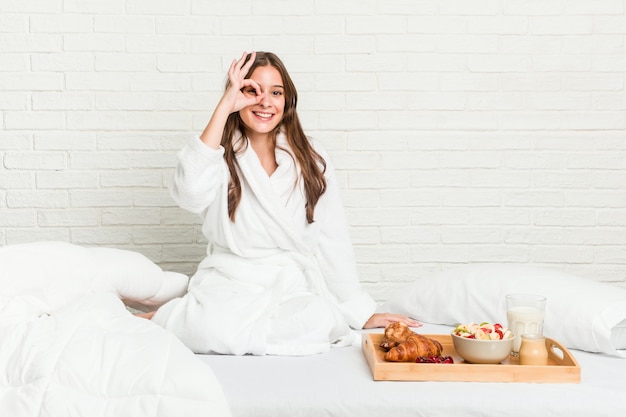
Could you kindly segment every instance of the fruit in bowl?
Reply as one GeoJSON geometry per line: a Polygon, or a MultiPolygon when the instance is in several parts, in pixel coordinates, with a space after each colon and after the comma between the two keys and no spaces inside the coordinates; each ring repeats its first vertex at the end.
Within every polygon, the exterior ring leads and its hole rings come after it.
{"type": "Polygon", "coordinates": [[[513,333],[508,329],[498,323],[494,324],[485,322],[478,324],[474,323],[457,325],[451,334],[454,348],[459,356],[463,358],[466,362],[478,364],[496,364],[501,362],[508,357],[511,352],[513,345],[513,333]]]}

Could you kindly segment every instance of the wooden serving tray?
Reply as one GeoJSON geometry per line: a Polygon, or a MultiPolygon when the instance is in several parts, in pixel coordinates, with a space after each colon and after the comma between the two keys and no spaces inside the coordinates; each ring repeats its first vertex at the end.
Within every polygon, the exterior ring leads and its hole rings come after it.
{"type": "Polygon", "coordinates": [[[450,334],[425,334],[425,336],[439,341],[443,347],[442,355],[452,357],[455,364],[433,363],[389,362],[384,360],[385,351],[378,346],[383,337],[383,334],[367,333],[363,335],[362,350],[369,366],[374,380],[403,381],[433,381],[518,382],[553,383],[580,383],[580,365],[567,349],[552,339],[546,338],[546,344],[548,348],[548,365],[543,366],[525,365],[520,365],[517,357],[511,355],[500,364],[471,364],[464,361],[456,352],[450,334]]]}

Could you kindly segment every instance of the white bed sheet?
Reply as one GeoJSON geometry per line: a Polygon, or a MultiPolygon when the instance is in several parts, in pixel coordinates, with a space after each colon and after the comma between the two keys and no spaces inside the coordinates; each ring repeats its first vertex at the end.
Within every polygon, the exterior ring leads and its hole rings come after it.
{"type": "Polygon", "coordinates": [[[187,277],[181,274],[167,273],[140,253],[109,248],[86,248],[62,242],[39,242],[0,247],[0,417],[144,417],[199,416],[229,417],[230,412],[219,383],[209,368],[173,335],[151,321],[132,316],[122,301],[126,300],[129,304],[152,308],[184,292],[187,285],[187,277]]]}
{"type": "MultiPolygon", "coordinates": [[[[350,347],[333,349],[327,353],[305,357],[196,355],[209,364],[223,388],[232,409],[233,416],[278,417],[357,416],[361,417],[400,416],[479,416],[483,417],[576,416],[612,417],[626,415],[626,360],[615,357],[572,350],[581,367],[581,384],[449,382],[412,382],[374,381],[361,350],[359,343],[350,347]]],[[[425,334],[446,334],[452,329],[447,326],[426,324],[417,332],[425,334]]]]}

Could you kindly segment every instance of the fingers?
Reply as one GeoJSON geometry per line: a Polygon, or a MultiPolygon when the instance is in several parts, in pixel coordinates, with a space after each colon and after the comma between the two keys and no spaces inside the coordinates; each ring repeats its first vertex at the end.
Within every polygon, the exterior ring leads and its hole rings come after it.
{"type": "Polygon", "coordinates": [[[256,52],[252,52],[250,55],[250,59],[246,62],[246,58],[248,54],[245,50],[239,60],[234,59],[229,69],[229,77],[232,83],[236,81],[238,85],[242,83],[249,70],[253,64],[256,56],[256,52]]]}
{"type": "Polygon", "coordinates": [[[265,96],[261,91],[259,84],[250,78],[245,78],[253,64],[257,54],[253,51],[247,61],[248,53],[244,51],[239,59],[234,59],[231,64],[228,71],[229,85],[224,93],[221,103],[226,107],[229,113],[236,112],[248,106],[258,104],[262,101],[265,96]]]}
{"type": "Polygon", "coordinates": [[[374,328],[378,327],[380,328],[385,327],[395,322],[402,322],[406,324],[410,327],[421,327],[422,323],[404,315],[388,313],[376,313],[370,317],[370,318],[365,324],[362,328],[374,328]]]}
{"type": "MultiPolygon", "coordinates": [[[[233,73],[231,74],[241,73],[247,53],[244,51],[242,55],[239,59],[240,60],[234,59],[233,60],[229,70],[229,74],[233,73]]],[[[244,75],[245,77],[245,72],[244,75]]]]}
{"type": "Polygon", "coordinates": [[[409,322],[406,324],[409,325],[411,327],[422,327],[423,325],[422,323],[416,320],[410,319],[409,317],[409,322]]]}
{"type": "Polygon", "coordinates": [[[421,327],[422,323],[409,317],[404,316],[400,315],[395,315],[396,320],[394,321],[400,321],[410,326],[411,327],[421,327]]]}
{"type": "Polygon", "coordinates": [[[385,324],[390,324],[394,322],[402,322],[406,324],[411,327],[421,327],[422,323],[409,317],[403,315],[397,314],[385,313],[384,316],[385,320],[387,323],[385,324]]]}
{"type": "Polygon", "coordinates": [[[249,90],[253,90],[253,92],[249,92],[243,93],[247,97],[254,98],[255,103],[260,102],[266,95],[262,93],[260,85],[252,79],[244,79],[242,82],[241,89],[245,91],[249,90]]]}
{"type": "MultiPolygon", "coordinates": [[[[245,76],[248,72],[250,68],[253,64],[255,60],[256,56],[256,52],[254,50],[250,55],[250,59],[244,64],[242,65],[241,70],[245,76]]],[[[247,55],[247,54],[248,53],[244,52],[240,61],[240,62],[244,62],[247,55]]]]}

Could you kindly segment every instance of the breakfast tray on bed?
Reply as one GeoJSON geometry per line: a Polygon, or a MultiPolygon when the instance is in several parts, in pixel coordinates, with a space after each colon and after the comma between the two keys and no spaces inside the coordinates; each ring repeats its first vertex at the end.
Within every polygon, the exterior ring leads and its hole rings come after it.
{"type": "Polygon", "coordinates": [[[363,335],[362,350],[371,371],[374,380],[403,381],[433,381],[518,382],[553,383],[580,383],[580,365],[567,349],[553,339],[545,338],[549,353],[548,364],[543,366],[519,365],[519,359],[511,355],[500,364],[471,364],[464,361],[456,352],[449,334],[437,334],[423,335],[441,342],[443,349],[442,356],[451,356],[455,364],[433,363],[389,362],[384,360],[385,351],[378,346],[383,337],[382,334],[367,333],[363,335]]]}

